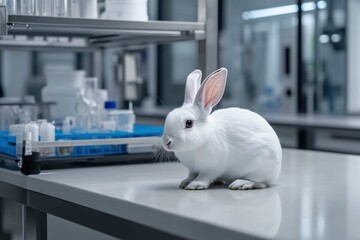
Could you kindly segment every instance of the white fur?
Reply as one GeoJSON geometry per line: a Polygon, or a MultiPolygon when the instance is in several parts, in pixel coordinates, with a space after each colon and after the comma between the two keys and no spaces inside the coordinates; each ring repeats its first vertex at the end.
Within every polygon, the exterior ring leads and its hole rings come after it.
{"type": "Polygon", "coordinates": [[[259,115],[248,110],[237,108],[230,108],[218,110],[204,118],[204,112],[211,111],[197,107],[197,103],[185,103],[182,107],[175,109],[168,115],[166,119],[163,137],[164,148],[169,151],[173,151],[178,159],[189,169],[189,177],[180,184],[180,187],[188,189],[206,189],[214,180],[224,181],[230,184],[229,188],[242,190],[256,188],[261,188],[277,178],[280,172],[282,156],[281,147],[279,140],[275,132],[265,119],[259,115]],[[184,124],[188,120],[195,120],[192,128],[185,129],[184,124]],[[249,181],[235,181],[239,179],[244,179],[249,181]],[[169,146],[165,144],[171,141],[169,146]]]}

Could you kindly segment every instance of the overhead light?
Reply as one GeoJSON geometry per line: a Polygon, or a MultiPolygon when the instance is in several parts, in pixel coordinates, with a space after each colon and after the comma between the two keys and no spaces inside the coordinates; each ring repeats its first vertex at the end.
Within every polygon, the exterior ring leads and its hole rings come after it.
{"type": "Polygon", "coordinates": [[[340,34],[335,34],[337,33],[331,35],[331,41],[335,43],[336,43],[340,42],[342,38],[340,34]]]}
{"type": "MultiPolygon", "coordinates": [[[[294,13],[298,12],[298,5],[294,4],[290,5],[288,5],[277,7],[262,9],[249,11],[245,11],[242,15],[242,18],[245,20],[255,19],[260,18],[276,16],[294,13]]],[[[319,9],[323,9],[327,7],[327,5],[326,1],[318,1],[316,5],[314,2],[303,3],[301,6],[302,11],[311,11],[316,9],[316,7],[319,9]]]]}
{"type": "Polygon", "coordinates": [[[298,6],[294,4],[295,5],[289,5],[278,7],[264,9],[249,11],[244,12],[242,16],[244,17],[242,18],[246,20],[253,19],[267,17],[287,14],[294,13],[298,11],[298,6]]]}
{"type": "Polygon", "coordinates": [[[325,1],[318,1],[317,4],[318,9],[325,9],[327,6],[327,2],[325,1]]]}
{"type": "Polygon", "coordinates": [[[302,11],[311,11],[316,9],[316,4],[313,2],[309,2],[307,3],[303,3],[301,6],[302,11]]]}
{"type": "Polygon", "coordinates": [[[324,43],[324,44],[329,42],[329,36],[325,34],[323,34],[319,36],[319,41],[320,43],[324,43]]]}

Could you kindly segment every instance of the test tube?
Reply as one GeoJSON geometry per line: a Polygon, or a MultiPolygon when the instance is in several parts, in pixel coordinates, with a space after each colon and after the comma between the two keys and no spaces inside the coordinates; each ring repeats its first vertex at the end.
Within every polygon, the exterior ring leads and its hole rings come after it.
{"type": "Polygon", "coordinates": [[[41,16],[50,16],[52,15],[51,10],[52,12],[52,1],[48,0],[35,0],[35,11],[36,15],[41,16]]]}
{"type": "Polygon", "coordinates": [[[68,7],[71,9],[69,9],[70,15],[69,13],[70,17],[76,18],[79,18],[81,16],[80,13],[80,1],[78,0],[70,0],[70,2],[68,7]]]}
{"type": "Polygon", "coordinates": [[[21,0],[20,5],[21,3],[21,14],[24,15],[34,15],[35,8],[34,4],[34,0],[21,0]]]}
{"type": "Polygon", "coordinates": [[[16,12],[17,8],[17,0],[6,0],[6,2],[7,10],[8,14],[16,14],[17,10],[16,12]]]}
{"type": "Polygon", "coordinates": [[[53,16],[58,17],[67,17],[68,15],[68,0],[53,0],[53,16]]]}

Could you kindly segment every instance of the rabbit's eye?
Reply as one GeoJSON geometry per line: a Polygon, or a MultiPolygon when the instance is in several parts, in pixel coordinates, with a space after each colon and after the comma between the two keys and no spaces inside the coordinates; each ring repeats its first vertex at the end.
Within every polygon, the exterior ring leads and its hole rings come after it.
{"type": "Polygon", "coordinates": [[[192,128],[193,125],[193,121],[191,120],[187,120],[185,124],[185,128],[192,128]]]}

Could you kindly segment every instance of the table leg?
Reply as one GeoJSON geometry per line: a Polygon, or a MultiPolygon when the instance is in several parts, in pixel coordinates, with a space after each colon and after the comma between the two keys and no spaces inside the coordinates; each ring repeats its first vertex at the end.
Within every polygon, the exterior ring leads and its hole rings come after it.
{"type": "Polygon", "coordinates": [[[11,234],[10,234],[5,230],[3,225],[4,225],[5,216],[3,215],[4,213],[3,208],[4,210],[4,201],[1,197],[0,199],[0,239],[5,240],[11,240],[11,234]]]}
{"type": "Polygon", "coordinates": [[[47,238],[47,214],[45,213],[23,205],[22,208],[23,217],[22,218],[23,236],[23,240],[46,240],[47,238]]]}

